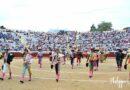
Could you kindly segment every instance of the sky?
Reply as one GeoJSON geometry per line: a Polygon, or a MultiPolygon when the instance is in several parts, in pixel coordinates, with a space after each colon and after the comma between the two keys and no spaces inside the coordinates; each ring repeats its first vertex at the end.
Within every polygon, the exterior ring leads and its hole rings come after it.
{"type": "Polygon", "coordinates": [[[113,24],[113,28],[117,30],[119,30],[125,27],[126,27],[130,26],[130,0],[0,0],[0,26],[3,25],[8,28],[11,29],[26,30],[43,31],[45,32],[51,29],[60,29],[73,30],[83,32],[89,31],[92,24],[96,24],[94,25],[96,26],[103,21],[110,22],[113,24]]]}

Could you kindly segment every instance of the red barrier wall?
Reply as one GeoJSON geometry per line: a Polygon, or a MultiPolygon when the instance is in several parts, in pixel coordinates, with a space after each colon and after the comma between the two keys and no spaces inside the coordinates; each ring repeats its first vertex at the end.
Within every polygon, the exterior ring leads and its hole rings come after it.
{"type": "MultiPolygon", "coordinates": [[[[20,52],[13,52],[16,58],[17,57],[22,57],[22,53],[20,52]]],[[[108,57],[115,57],[114,52],[109,52],[111,53],[107,54],[108,57]]],[[[49,57],[49,54],[47,53],[42,55],[44,56],[42,57],[49,57]]],[[[37,55],[37,53],[35,52],[31,54],[33,55],[31,56],[36,57],[37,55]]],[[[83,56],[86,57],[87,55],[87,53],[83,52],[83,56]]]]}
{"type": "MultiPolygon", "coordinates": [[[[115,57],[114,52],[109,52],[111,53],[107,54],[108,57],[115,57]]],[[[87,55],[87,53],[85,52],[83,52],[83,56],[86,57],[87,55]]]]}
{"type": "MultiPolygon", "coordinates": [[[[14,52],[15,57],[22,57],[22,53],[18,52],[20,53],[17,52],[14,52]]],[[[43,57],[49,57],[49,54],[43,54],[43,57]]],[[[32,53],[32,56],[35,57],[37,56],[37,53],[32,53]]]]}

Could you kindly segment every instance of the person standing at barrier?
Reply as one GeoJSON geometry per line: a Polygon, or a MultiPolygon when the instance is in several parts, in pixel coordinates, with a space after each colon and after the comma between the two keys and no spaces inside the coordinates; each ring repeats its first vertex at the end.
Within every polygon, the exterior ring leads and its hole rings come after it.
{"type": "MultiPolygon", "coordinates": [[[[1,51],[0,54],[0,60],[3,58],[3,55],[1,51]]],[[[0,62],[0,72],[2,69],[2,63],[0,62]]]]}
{"type": "Polygon", "coordinates": [[[38,51],[37,58],[38,56],[38,63],[40,68],[42,68],[42,62],[43,54],[40,48],[38,51]]]}
{"type": "Polygon", "coordinates": [[[100,56],[99,51],[100,50],[96,49],[94,51],[94,71],[98,71],[99,64],[99,60],[100,56]]]}
{"type": "Polygon", "coordinates": [[[121,71],[122,65],[123,60],[124,56],[121,49],[117,49],[117,52],[115,54],[116,60],[118,71],[121,71]]]}
{"type": "Polygon", "coordinates": [[[2,66],[2,78],[0,78],[0,80],[4,80],[5,78],[6,72],[8,67],[9,74],[9,78],[7,79],[12,79],[12,73],[10,65],[14,57],[13,53],[9,52],[9,49],[6,49],[4,55],[4,62],[2,66]]]}
{"type": "Polygon", "coordinates": [[[81,61],[81,58],[83,58],[82,52],[78,49],[76,56],[77,54],[77,66],[80,65],[81,61]]]}
{"type": "Polygon", "coordinates": [[[129,82],[130,80],[130,49],[129,49],[127,54],[126,57],[124,68],[128,70],[129,74],[129,82]]]}
{"type": "Polygon", "coordinates": [[[49,59],[51,63],[52,60],[52,49],[50,49],[49,54],[49,59]]]}
{"type": "Polygon", "coordinates": [[[75,54],[74,50],[71,50],[70,54],[70,58],[72,69],[74,68],[74,64],[75,54]]]}
{"type": "Polygon", "coordinates": [[[66,64],[66,55],[67,57],[66,52],[63,48],[62,53],[64,55],[63,60],[64,60],[63,65],[66,64]]]}
{"type": "Polygon", "coordinates": [[[29,76],[29,80],[27,81],[31,81],[32,79],[32,75],[31,66],[32,60],[32,56],[30,52],[26,47],[23,54],[23,66],[22,75],[20,81],[22,83],[24,83],[24,78],[27,70],[28,70],[29,76]]]}
{"type": "Polygon", "coordinates": [[[101,51],[100,54],[100,62],[103,63],[105,62],[107,58],[107,54],[104,53],[106,52],[101,51]]]}

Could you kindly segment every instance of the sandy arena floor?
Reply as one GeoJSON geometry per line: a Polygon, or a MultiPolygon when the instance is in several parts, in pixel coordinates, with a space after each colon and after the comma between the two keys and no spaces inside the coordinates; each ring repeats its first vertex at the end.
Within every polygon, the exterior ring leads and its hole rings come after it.
{"type": "MultiPolygon", "coordinates": [[[[122,69],[122,71],[117,71],[116,65],[114,59],[109,59],[104,63],[100,64],[99,71],[95,71],[94,73],[94,77],[91,79],[88,78],[88,68],[85,67],[85,59],[82,59],[82,64],[79,66],[76,65],[76,62],[75,64],[75,68],[71,70],[70,61],[66,61],[68,62],[64,65],[61,65],[61,80],[57,83],[55,80],[55,74],[54,70],[50,69],[50,63],[48,59],[47,58],[43,58],[43,67],[40,69],[37,63],[37,59],[34,59],[34,61],[32,65],[32,74],[33,72],[32,81],[30,82],[28,81],[28,77],[24,84],[21,84],[19,81],[22,69],[22,59],[17,59],[13,60],[11,67],[13,71],[13,80],[9,80],[7,79],[8,75],[7,74],[6,80],[2,81],[0,81],[0,90],[129,90],[130,88],[130,82],[126,81],[128,80],[128,74],[127,70],[122,69]],[[123,82],[123,84],[122,84],[118,81],[119,82],[115,82],[111,81],[114,79],[117,80],[117,79],[123,82]]],[[[1,71],[0,73],[1,75],[1,71]]]]}

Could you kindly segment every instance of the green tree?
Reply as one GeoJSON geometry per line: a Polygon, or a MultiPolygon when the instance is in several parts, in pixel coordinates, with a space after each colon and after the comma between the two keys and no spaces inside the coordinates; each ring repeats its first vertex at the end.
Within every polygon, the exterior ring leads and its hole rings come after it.
{"type": "Polygon", "coordinates": [[[91,26],[90,32],[91,31],[92,32],[97,31],[97,30],[94,24],[91,26]]]}
{"type": "Polygon", "coordinates": [[[0,26],[0,29],[7,29],[3,26],[0,26]]]}
{"type": "Polygon", "coordinates": [[[61,35],[66,34],[68,32],[64,30],[61,30],[56,34],[61,35]]]}
{"type": "Polygon", "coordinates": [[[105,21],[101,22],[98,26],[98,31],[102,31],[100,32],[104,31],[108,31],[111,30],[112,26],[112,23],[110,22],[106,22],[105,21]]]}
{"type": "MultiPolygon", "coordinates": [[[[110,22],[106,22],[105,21],[101,22],[99,25],[98,23],[98,28],[97,29],[100,33],[101,31],[101,37],[102,37],[102,33],[103,31],[107,31],[111,30],[112,26],[112,23],[110,22]]],[[[103,45],[103,40],[102,42],[101,38],[99,39],[100,43],[99,44],[101,48],[103,45]]]]}

